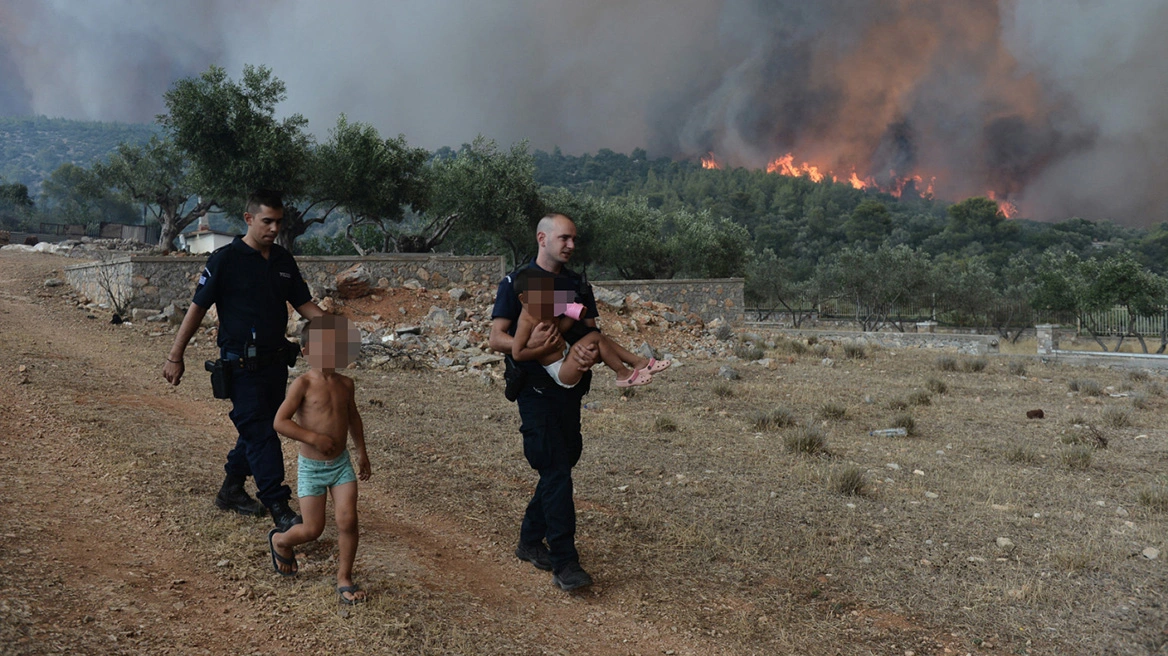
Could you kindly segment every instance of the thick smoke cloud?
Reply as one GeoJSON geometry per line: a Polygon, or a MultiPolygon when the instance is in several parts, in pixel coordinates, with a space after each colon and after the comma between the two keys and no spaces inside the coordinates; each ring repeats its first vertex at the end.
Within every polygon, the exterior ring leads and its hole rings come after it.
{"type": "Polygon", "coordinates": [[[175,80],[219,63],[236,77],[244,63],[267,63],[288,85],[287,111],[302,112],[322,139],[340,112],[426,147],[457,145],[481,133],[505,143],[525,138],[541,149],[559,145],[569,152],[647,147],[654,156],[695,157],[711,152],[726,164],[759,167],[786,153],[842,176],[870,176],[882,184],[911,174],[934,180],[937,196],[954,199],[992,191],[1019,204],[1024,215],[1053,220],[1075,215],[1141,225],[1163,221],[1168,189],[1157,180],[1168,152],[1168,104],[1165,97],[1168,6],[1160,0],[995,0],[956,2],[925,0],[527,0],[267,1],[158,3],[145,0],[0,0],[0,114],[36,113],[103,120],[147,121],[162,110],[161,93],[175,80]]]}

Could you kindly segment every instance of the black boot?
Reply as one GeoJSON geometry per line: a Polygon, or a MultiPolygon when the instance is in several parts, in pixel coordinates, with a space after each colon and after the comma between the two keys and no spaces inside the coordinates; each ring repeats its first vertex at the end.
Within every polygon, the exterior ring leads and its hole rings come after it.
{"type": "Polygon", "coordinates": [[[225,480],[215,499],[215,505],[222,510],[231,510],[240,514],[251,516],[262,516],[265,512],[264,506],[254,499],[244,490],[243,479],[228,476],[225,480]]]}
{"type": "Polygon", "coordinates": [[[291,509],[285,499],[274,503],[269,507],[272,518],[277,529],[281,532],[286,531],[294,525],[302,523],[302,518],[291,509]]]}

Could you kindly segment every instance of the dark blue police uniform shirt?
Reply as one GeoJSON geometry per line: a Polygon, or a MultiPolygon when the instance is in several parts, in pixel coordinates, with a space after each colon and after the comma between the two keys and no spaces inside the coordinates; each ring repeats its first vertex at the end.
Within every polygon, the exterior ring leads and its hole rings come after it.
{"type": "Polygon", "coordinates": [[[254,330],[257,349],[283,348],[287,343],[285,339],[288,317],[286,302],[297,308],[311,300],[311,294],[292,255],[279,245],[272,245],[267,259],[237,236],[232,243],[213,252],[199,278],[193,300],[196,305],[206,309],[215,304],[219,317],[218,344],[220,348],[240,354],[254,330]]]}
{"type": "MultiPolygon", "coordinates": [[[[522,306],[514,287],[512,277],[525,268],[531,267],[542,269],[533,261],[517,269],[500,281],[492,314],[492,319],[501,318],[509,319],[511,323],[507,333],[514,336],[522,306]]],[[[599,317],[595,299],[588,285],[581,275],[566,268],[561,268],[561,272],[555,275],[555,290],[573,290],[576,294],[576,301],[582,303],[587,307],[581,320],[594,319],[599,317]]],[[[543,369],[536,360],[515,363],[520,367],[533,372],[543,373],[543,369]]]]}

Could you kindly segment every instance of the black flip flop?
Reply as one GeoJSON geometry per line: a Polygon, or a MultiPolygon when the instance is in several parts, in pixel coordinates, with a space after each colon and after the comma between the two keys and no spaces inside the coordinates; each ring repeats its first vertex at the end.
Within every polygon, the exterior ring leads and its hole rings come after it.
{"type": "Polygon", "coordinates": [[[343,605],[355,605],[363,603],[368,599],[366,598],[360,598],[348,599],[342,594],[347,592],[353,594],[360,591],[360,586],[356,584],[349,586],[338,586],[337,589],[339,603],[343,605]]]}
{"type": "Polygon", "coordinates": [[[268,536],[270,551],[272,559],[272,564],[275,571],[282,576],[288,577],[295,576],[298,570],[298,563],[295,557],[288,559],[278,554],[275,549],[273,539],[275,534],[282,532],[278,528],[274,528],[269,531],[268,536]],[[279,569],[279,564],[289,565],[295,568],[292,572],[285,572],[279,569]]]}

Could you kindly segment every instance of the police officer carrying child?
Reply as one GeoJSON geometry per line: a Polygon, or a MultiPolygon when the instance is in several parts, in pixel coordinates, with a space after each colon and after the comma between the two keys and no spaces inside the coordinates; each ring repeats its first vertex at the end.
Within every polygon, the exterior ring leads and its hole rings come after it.
{"type": "MultiPolygon", "coordinates": [[[[556,384],[535,359],[508,364],[508,397],[516,394],[521,420],[524,453],[529,465],[539,473],[538,483],[525,512],[515,555],[539,569],[553,571],[553,584],[567,591],[591,585],[593,580],[581,566],[575,544],[576,519],[571,473],[582,452],[580,413],[581,398],[589,391],[591,371],[572,389],[556,384]],[[516,384],[515,372],[525,381],[516,384]]],[[[598,313],[590,289],[581,276],[565,267],[575,248],[576,228],[571,219],[561,214],[552,214],[542,218],[537,227],[538,254],[535,260],[526,266],[539,268],[555,276],[555,289],[576,293],[586,306],[583,323],[594,327],[598,313]]],[[[493,312],[489,344],[492,349],[508,354],[512,353],[512,341],[522,307],[513,284],[513,276],[507,276],[499,285],[493,312]]],[[[527,346],[540,349],[541,354],[563,351],[565,341],[553,325],[539,325],[533,331],[527,346]]],[[[599,359],[598,347],[575,344],[570,355],[584,367],[593,366],[599,359]]]]}
{"type": "Polygon", "coordinates": [[[291,491],[284,483],[284,463],[280,440],[273,427],[274,417],[285,396],[289,368],[299,351],[285,339],[288,316],[286,303],[290,303],[303,318],[313,318],[324,313],[314,302],[291,253],[275,243],[283,218],[283,204],[279,192],[261,190],[250,195],[244,212],[247,233],[211,254],[198,281],[193,300],[178,331],[162,373],[168,382],[178,386],[185,370],[184,351],[212,304],[216,306],[219,320],[218,345],[222,354],[217,373],[229,381],[229,390],[216,389],[232,400],[231,418],[238,431],[237,443],[227,456],[224,482],[214,501],[219,508],[259,517],[267,507],[277,528],[285,530],[302,520],[288,505],[291,491]],[[259,502],[248,495],[243,486],[247,476],[254,476],[259,502]]]}

